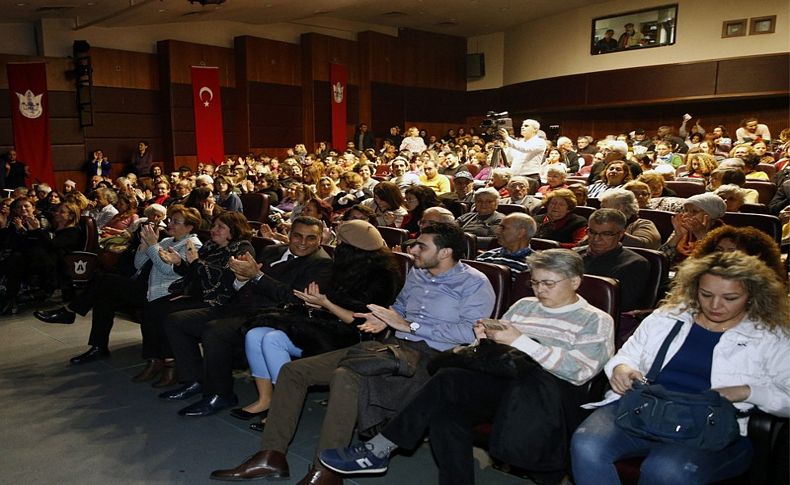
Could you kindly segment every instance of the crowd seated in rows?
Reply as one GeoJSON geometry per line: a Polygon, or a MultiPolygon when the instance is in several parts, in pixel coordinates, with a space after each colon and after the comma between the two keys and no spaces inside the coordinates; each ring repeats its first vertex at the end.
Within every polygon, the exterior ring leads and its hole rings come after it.
{"type": "MultiPolygon", "coordinates": [[[[74,365],[110,358],[111,327],[119,311],[141,322],[144,366],[133,380],[153,383],[163,400],[186,402],[179,415],[205,417],[236,406],[233,372],[245,350],[259,398],[230,412],[263,433],[263,450],[234,469],[216,471],[211,478],[226,480],[288,477],[285,455],[308,384],[331,385],[326,431],[319,439],[318,449],[335,449],[314,462],[305,481],[340,484],[349,456],[368,459],[381,472],[393,447],[413,447],[428,428],[443,483],[469,482],[471,446],[469,419],[494,422],[490,454],[529,470],[532,451],[547,450],[555,465],[544,481],[560,480],[571,465],[579,471],[592,460],[606,474],[619,456],[598,445],[577,445],[570,464],[561,451],[583,417],[576,406],[553,407],[565,419],[563,428],[524,447],[508,445],[508,432],[535,425],[523,410],[501,409],[508,396],[537,386],[572,395],[565,404],[599,399],[590,388],[577,394],[571,387],[589,383],[604,365],[615,391],[625,391],[629,381],[608,358],[624,340],[623,359],[645,345],[653,346],[652,331],[673,303],[698,320],[683,327],[719,335],[723,344],[757,320],[779,335],[784,327],[747,304],[726,328],[702,325],[722,311],[707,310],[723,285],[754,298],[753,278],[771,299],[786,299],[787,269],[780,255],[779,228],[790,235],[790,169],[786,165],[789,131],[777,145],[755,120],[744,123],[735,143],[722,125],[707,133],[697,124],[675,136],[672,127],[660,127],[652,139],[641,129],[596,140],[586,136],[546,140],[537,120],[524,120],[518,138],[503,132],[499,142],[468,129],[436,138],[412,128],[405,139],[393,128],[378,151],[364,131],[341,152],[320,144],[315,154],[298,144],[282,158],[250,154],[230,157],[218,166],[202,163],[165,174],[162,164],[146,162],[147,142],[133,171],[113,180],[107,172],[91,173],[86,195],[70,180],[58,191],[42,184],[32,190],[22,184],[0,203],[0,271],[3,314],[25,312],[29,301],[51,301],[54,309],[37,311],[34,316],[43,322],[69,324],[93,310],[89,350],[71,359],[74,365]],[[510,345],[536,361],[538,373],[516,383],[474,371],[442,370],[429,380],[426,363],[449,348],[483,339],[510,345]],[[340,363],[348,354],[387,344],[409,349],[418,365],[406,384],[397,387],[340,363]],[[614,279],[617,307],[607,316],[582,304],[595,325],[579,325],[579,281],[596,276],[614,279]],[[85,227],[94,227],[100,266],[87,287],[78,291],[70,284],[65,256],[85,248],[85,227]],[[573,307],[570,329],[596,334],[594,357],[585,353],[567,331],[560,338],[538,322],[573,307]],[[515,303],[497,327],[487,328],[477,320],[500,315],[511,301],[505,292],[522,295],[524,274],[531,278],[535,296],[515,303]],[[667,303],[644,321],[665,291],[667,259],[678,272],[667,303]],[[347,449],[355,426],[375,437],[367,445],[347,449]],[[357,413],[372,398],[388,404],[375,412],[357,413]],[[755,270],[749,279],[736,271],[735,256],[755,270]],[[747,211],[749,204],[763,207],[768,226],[747,211]],[[456,379],[478,383],[457,393],[456,379]],[[410,424],[380,428],[384,418],[410,424]],[[706,289],[691,296],[688,287],[706,289]]],[[[784,375],[745,376],[730,396],[784,416],[786,407],[765,405],[762,389],[790,401],[776,386],[784,375]]],[[[600,437],[611,432],[602,410],[589,421],[600,437]]],[[[18,175],[25,164],[9,154],[6,175],[18,175]]],[[[647,372],[643,361],[628,361],[630,376],[647,372]]],[[[653,476],[653,451],[641,467],[646,476],[653,476]]],[[[709,387],[721,368],[714,355],[709,387]]],[[[786,309],[774,300],[774,309],[786,319],[786,309]]],[[[594,438],[577,432],[575,443],[594,438]]],[[[737,476],[747,464],[726,471],[737,476]]]]}

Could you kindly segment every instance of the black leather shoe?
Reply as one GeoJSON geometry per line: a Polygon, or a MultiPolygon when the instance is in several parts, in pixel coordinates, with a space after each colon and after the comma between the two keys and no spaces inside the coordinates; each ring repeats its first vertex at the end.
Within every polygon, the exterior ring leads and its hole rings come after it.
{"type": "Polygon", "coordinates": [[[242,408],[237,408],[230,411],[230,415],[235,418],[242,420],[248,421],[255,417],[260,417],[261,419],[265,418],[268,414],[268,410],[263,411],[255,413],[251,413],[246,411],[242,408]]]}
{"type": "Polygon", "coordinates": [[[258,432],[262,433],[266,424],[263,422],[254,422],[256,423],[252,423],[249,425],[249,429],[258,432]]]}
{"type": "Polygon", "coordinates": [[[202,384],[198,382],[191,382],[193,383],[188,383],[176,389],[170,390],[159,394],[159,398],[172,401],[180,400],[184,400],[196,395],[202,393],[202,384]]]}
{"type": "Polygon", "coordinates": [[[234,393],[233,395],[227,396],[214,395],[206,396],[199,401],[178,411],[179,416],[198,417],[209,416],[214,414],[221,410],[238,404],[238,398],[234,393]]]}
{"type": "Polygon", "coordinates": [[[66,307],[62,307],[55,310],[47,311],[37,311],[32,314],[39,320],[46,323],[71,324],[75,322],[75,313],[70,311],[66,307]]]}
{"type": "Polygon", "coordinates": [[[74,357],[70,359],[70,363],[74,365],[87,363],[104,359],[108,358],[110,356],[110,352],[107,348],[95,346],[91,346],[89,350],[84,353],[74,357]]]}

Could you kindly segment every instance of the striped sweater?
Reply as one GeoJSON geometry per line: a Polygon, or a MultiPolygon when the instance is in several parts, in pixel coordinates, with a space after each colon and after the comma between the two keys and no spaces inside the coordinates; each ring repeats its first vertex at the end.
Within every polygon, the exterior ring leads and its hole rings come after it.
{"type": "Polygon", "coordinates": [[[511,345],[529,355],[545,369],[558,377],[575,385],[581,385],[588,381],[601,371],[604,365],[614,353],[614,325],[612,317],[591,305],[579,295],[577,302],[558,308],[549,308],[544,306],[534,297],[523,298],[514,304],[502,318],[511,322],[523,335],[517,338],[511,345]]]}

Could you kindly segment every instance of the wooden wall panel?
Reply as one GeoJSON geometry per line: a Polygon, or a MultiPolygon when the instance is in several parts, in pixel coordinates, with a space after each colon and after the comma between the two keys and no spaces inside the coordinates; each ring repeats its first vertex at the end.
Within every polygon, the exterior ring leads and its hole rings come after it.
{"type": "Polygon", "coordinates": [[[463,38],[408,29],[399,29],[399,48],[401,52],[402,65],[400,68],[403,72],[403,84],[407,86],[466,91],[466,40],[463,38]]]}
{"type": "Polygon", "coordinates": [[[371,101],[373,117],[371,121],[370,128],[376,137],[383,137],[389,135],[389,128],[396,125],[403,127],[405,118],[405,87],[395,84],[371,82],[371,101]]]}
{"type": "Polygon", "coordinates": [[[93,70],[93,84],[97,87],[131,88],[149,90],[159,90],[157,59],[155,54],[143,53],[111,49],[92,47],[90,53],[93,70]]]}
{"type": "Polygon", "coordinates": [[[312,78],[317,81],[330,81],[330,63],[345,65],[347,69],[347,80],[348,84],[358,85],[359,79],[357,42],[314,33],[302,34],[302,43],[308,42],[311,46],[309,61],[312,65],[312,78]]]}
{"type": "Polygon", "coordinates": [[[159,42],[169,45],[169,67],[170,82],[176,84],[191,84],[191,72],[190,67],[202,65],[209,66],[215,66],[219,68],[220,86],[225,87],[235,87],[235,58],[233,49],[171,40],[159,42]]]}
{"type": "Polygon", "coordinates": [[[591,73],[587,75],[587,104],[599,105],[653,101],[711,96],[715,93],[717,62],[701,62],[668,66],[653,66],[631,69],[591,73]]]}
{"type": "Polygon", "coordinates": [[[302,105],[302,91],[300,87],[255,82],[250,84],[249,88],[250,124],[250,146],[258,148],[293,146],[302,140],[301,134],[303,120],[302,105]]]}
{"type": "Polygon", "coordinates": [[[399,45],[399,38],[376,32],[369,31],[358,34],[358,42],[366,44],[367,58],[369,65],[369,76],[371,82],[376,82],[401,85],[403,82],[403,73],[402,46],[399,45]]]}
{"type": "Polygon", "coordinates": [[[87,157],[85,155],[85,145],[83,143],[76,145],[53,145],[52,149],[53,161],[56,175],[60,172],[67,172],[72,171],[82,173],[81,178],[83,181],[86,177],[82,170],[87,157]]]}
{"type": "Polygon", "coordinates": [[[718,75],[716,89],[716,95],[764,93],[769,92],[787,92],[790,87],[790,55],[785,54],[722,60],[718,62],[718,75]]]}
{"type": "Polygon", "coordinates": [[[239,56],[239,48],[243,46],[246,64],[246,80],[253,82],[279,84],[294,86],[301,86],[301,54],[300,45],[248,36],[237,37],[236,49],[239,56]]]}

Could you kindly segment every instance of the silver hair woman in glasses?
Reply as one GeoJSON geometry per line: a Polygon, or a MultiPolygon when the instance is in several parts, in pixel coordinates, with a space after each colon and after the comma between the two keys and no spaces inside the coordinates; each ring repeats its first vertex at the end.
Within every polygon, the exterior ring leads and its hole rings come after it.
{"type": "Polygon", "coordinates": [[[609,315],[593,307],[576,293],[582,279],[584,268],[582,258],[570,249],[551,249],[534,253],[527,260],[531,270],[531,284],[536,296],[521,299],[507,311],[495,330],[491,324],[479,322],[474,326],[477,339],[490,339],[517,349],[531,357],[539,367],[528,375],[513,379],[462,368],[442,368],[381,432],[369,441],[344,449],[325,450],[319,455],[323,465],[341,473],[372,473],[387,470],[390,452],[400,447],[411,449],[421,444],[425,431],[429,429],[430,443],[439,468],[439,484],[474,484],[473,436],[472,427],[482,422],[493,421],[489,450],[492,456],[527,470],[538,470],[561,480],[567,465],[566,452],[571,434],[581,420],[579,406],[586,394],[585,383],[597,375],[613,351],[613,320],[609,315]]]}

